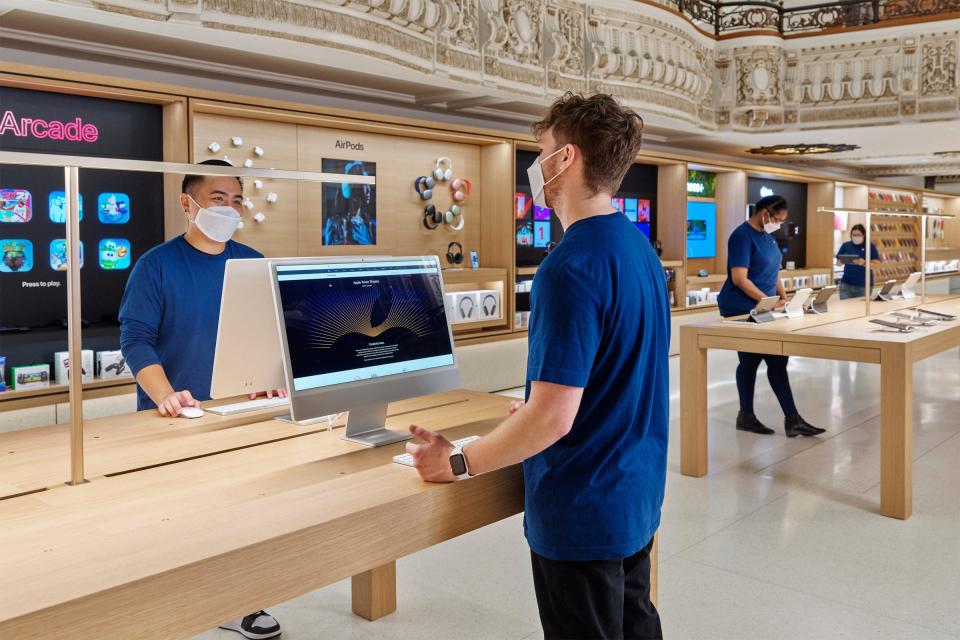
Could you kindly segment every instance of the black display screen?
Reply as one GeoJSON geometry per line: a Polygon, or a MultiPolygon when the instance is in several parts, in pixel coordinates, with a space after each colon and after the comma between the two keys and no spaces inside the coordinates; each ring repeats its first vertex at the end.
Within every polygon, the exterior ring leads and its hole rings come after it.
{"type": "Polygon", "coordinates": [[[782,196],[788,203],[788,219],[774,235],[783,256],[783,262],[794,261],[797,268],[805,268],[806,247],[805,230],[807,219],[807,183],[773,180],[750,177],[748,181],[748,204],[754,204],[763,197],[772,194],[782,196]]]}
{"type": "MultiPolygon", "coordinates": [[[[42,335],[0,333],[0,355],[7,355],[10,366],[52,361],[52,350],[65,347],[66,338],[61,329],[66,318],[65,191],[63,168],[0,165],[0,312],[0,328],[55,329],[42,335]]],[[[128,276],[138,257],[163,240],[163,174],[99,170],[80,170],[79,177],[82,211],[80,230],[83,253],[81,314],[86,327],[108,330],[94,332],[93,348],[118,348],[117,313],[128,276]]],[[[0,150],[160,161],[163,157],[162,107],[158,105],[0,87],[0,150]]]]}

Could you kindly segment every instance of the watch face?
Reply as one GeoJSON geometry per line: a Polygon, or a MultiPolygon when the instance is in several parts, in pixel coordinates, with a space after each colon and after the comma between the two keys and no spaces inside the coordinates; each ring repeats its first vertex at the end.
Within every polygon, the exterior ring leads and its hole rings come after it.
{"type": "Polygon", "coordinates": [[[465,459],[462,453],[459,453],[454,455],[450,456],[450,462],[453,474],[457,476],[463,475],[467,471],[465,459]]]}

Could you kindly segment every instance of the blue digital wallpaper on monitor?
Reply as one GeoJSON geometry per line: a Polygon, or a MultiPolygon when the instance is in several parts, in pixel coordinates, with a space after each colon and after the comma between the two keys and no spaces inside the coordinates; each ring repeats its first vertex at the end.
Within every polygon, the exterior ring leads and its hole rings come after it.
{"type": "Polygon", "coordinates": [[[687,258],[716,258],[716,226],[717,204],[710,202],[688,202],[687,209],[687,258]]]}

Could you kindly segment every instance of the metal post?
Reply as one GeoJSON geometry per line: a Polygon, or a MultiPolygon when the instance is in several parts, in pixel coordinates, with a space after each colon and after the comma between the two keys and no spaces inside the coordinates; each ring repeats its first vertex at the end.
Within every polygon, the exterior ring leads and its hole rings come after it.
{"type": "Polygon", "coordinates": [[[65,190],[67,195],[66,210],[66,239],[68,263],[67,281],[69,383],[70,435],[71,462],[70,467],[70,485],[84,484],[83,417],[83,372],[82,353],[80,278],[79,171],[77,166],[65,166],[65,190]]]}
{"type": "Polygon", "coordinates": [[[926,295],[926,247],[927,225],[927,216],[923,215],[921,218],[921,227],[922,231],[921,244],[921,258],[920,262],[921,278],[921,300],[922,304],[926,304],[927,300],[926,295]]]}
{"type": "Polygon", "coordinates": [[[866,255],[865,272],[865,316],[870,317],[870,309],[871,295],[874,284],[871,268],[871,256],[872,252],[871,233],[871,213],[866,212],[866,236],[865,240],[866,246],[865,257],[866,255]]]}

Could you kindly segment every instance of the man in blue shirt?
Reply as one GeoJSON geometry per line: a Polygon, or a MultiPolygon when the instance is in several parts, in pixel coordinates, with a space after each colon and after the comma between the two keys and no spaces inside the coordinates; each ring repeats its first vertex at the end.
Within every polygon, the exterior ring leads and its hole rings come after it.
{"type": "MultiPolygon", "coordinates": [[[[243,199],[241,178],[231,177],[188,175],[183,179],[180,203],[189,224],[187,232],[148,251],[139,259],[129,278],[120,307],[121,349],[137,380],[138,410],[157,408],[163,416],[179,416],[183,407],[198,407],[200,401],[209,399],[225,265],[227,259],[263,257],[258,251],[230,239],[239,225],[243,199]]],[[[267,612],[259,611],[221,627],[239,632],[247,638],[266,639],[281,635],[280,625],[267,612]]],[[[232,166],[221,160],[210,160],[201,164],[232,166]]]]}
{"type": "Polygon", "coordinates": [[[422,478],[441,483],[523,462],[525,483],[525,531],[531,552],[538,605],[545,638],[661,638],[660,619],[650,600],[650,552],[659,522],[665,482],[669,414],[668,365],[670,317],[663,269],[648,239],[622,213],[612,212],[611,201],[641,145],[642,120],[608,96],[566,94],[534,128],[542,151],[529,172],[535,203],[554,209],[566,233],[537,270],[531,298],[526,404],[514,405],[512,415],[489,435],[456,451],[443,436],[412,425],[411,432],[427,444],[407,444],[422,478]]]}

